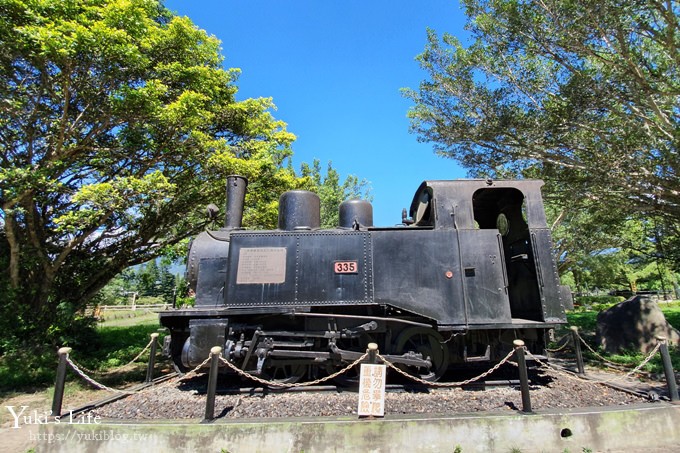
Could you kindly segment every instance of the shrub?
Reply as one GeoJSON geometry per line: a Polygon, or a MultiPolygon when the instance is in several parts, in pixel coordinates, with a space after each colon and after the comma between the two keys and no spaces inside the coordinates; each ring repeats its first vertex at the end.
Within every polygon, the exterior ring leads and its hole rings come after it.
{"type": "Polygon", "coordinates": [[[602,296],[579,296],[575,297],[575,304],[582,306],[588,306],[598,311],[601,311],[621,302],[625,300],[625,298],[621,296],[616,296],[604,295],[602,296]]]}

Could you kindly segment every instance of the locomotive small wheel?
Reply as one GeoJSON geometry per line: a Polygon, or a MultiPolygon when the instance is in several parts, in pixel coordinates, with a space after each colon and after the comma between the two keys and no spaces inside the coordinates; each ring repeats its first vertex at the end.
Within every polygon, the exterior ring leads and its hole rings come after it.
{"type": "Polygon", "coordinates": [[[182,375],[191,369],[183,365],[182,360],[182,355],[185,344],[189,334],[183,333],[176,331],[171,331],[171,339],[170,346],[171,358],[173,367],[178,374],[182,375]]]}
{"type": "Polygon", "coordinates": [[[443,337],[436,331],[432,329],[421,327],[410,327],[401,332],[396,341],[394,350],[396,354],[403,354],[412,351],[421,354],[424,359],[429,357],[432,363],[432,367],[428,370],[402,365],[397,365],[403,370],[423,380],[434,382],[440,379],[448,368],[449,360],[449,354],[448,345],[444,343],[443,337]]]}

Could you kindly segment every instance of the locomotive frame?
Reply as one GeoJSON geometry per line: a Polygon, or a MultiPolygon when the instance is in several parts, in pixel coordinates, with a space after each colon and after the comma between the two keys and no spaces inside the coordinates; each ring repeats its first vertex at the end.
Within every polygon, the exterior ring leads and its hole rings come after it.
{"type": "Polygon", "coordinates": [[[386,359],[419,378],[436,382],[451,367],[498,361],[512,349],[512,340],[522,338],[533,355],[543,355],[549,330],[566,323],[565,309],[572,307],[569,289],[559,284],[540,191],[542,180],[478,180],[424,181],[416,192],[407,215],[404,209],[400,226],[373,227],[371,204],[363,200],[347,200],[340,205],[340,225],[333,229],[320,229],[319,196],[308,191],[288,191],[280,197],[278,230],[254,231],[240,228],[247,180],[237,175],[227,179],[227,210],[223,229],[202,232],[191,243],[187,266],[187,280],[195,295],[195,307],[161,312],[160,323],[171,331],[164,348],[180,371],[202,363],[213,346],[222,346],[225,358],[244,371],[268,379],[289,383],[335,372],[363,355],[369,342],[375,342],[386,359]]]}

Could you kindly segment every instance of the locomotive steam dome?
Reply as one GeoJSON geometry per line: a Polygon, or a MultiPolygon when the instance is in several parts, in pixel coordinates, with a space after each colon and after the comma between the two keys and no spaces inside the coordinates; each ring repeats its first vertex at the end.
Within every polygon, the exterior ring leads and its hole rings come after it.
{"type": "Polygon", "coordinates": [[[342,228],[353,228],[355,221],[361,226],[365,227],[369,227],[373,226],[373,211],[371,203],[365,200],[357,199],[343,201],[339,207],[339,226],[342,228]]]}
{"type": "Polygon", "coordinates": [[[278,228],[285,231],[302,230],[312,230],[320,228],[320,200],[319,196],[312,192],[303,190],[292,190],[282,194],[279,201],[279,211],[278,228]]]}

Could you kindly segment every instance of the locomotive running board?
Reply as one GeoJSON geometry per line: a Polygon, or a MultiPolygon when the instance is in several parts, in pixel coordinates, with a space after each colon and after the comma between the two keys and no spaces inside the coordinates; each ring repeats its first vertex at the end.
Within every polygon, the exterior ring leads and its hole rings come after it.
{"type": "Polygon", "coordinates": [[[372,316],[364,315],[353,315],[330,313],[321,313],[299,312],[295,310],[285,313],[285,314],[293,316],[312,317],[338,318],[355,319],[365,319],[396,323],[408,324],[421,327],[432,328],[431,324],[423,323],[404,319],[372,316]]]}
{"type": "Polygon", "coordinates": [[[567,322],[544,322],[513,318],[510,323],[500,323],[474,324],[470,324],[467,326],[468,330],[488,330],[511,329],[549,329],[558,328],[564,326],[567,322]]]}

